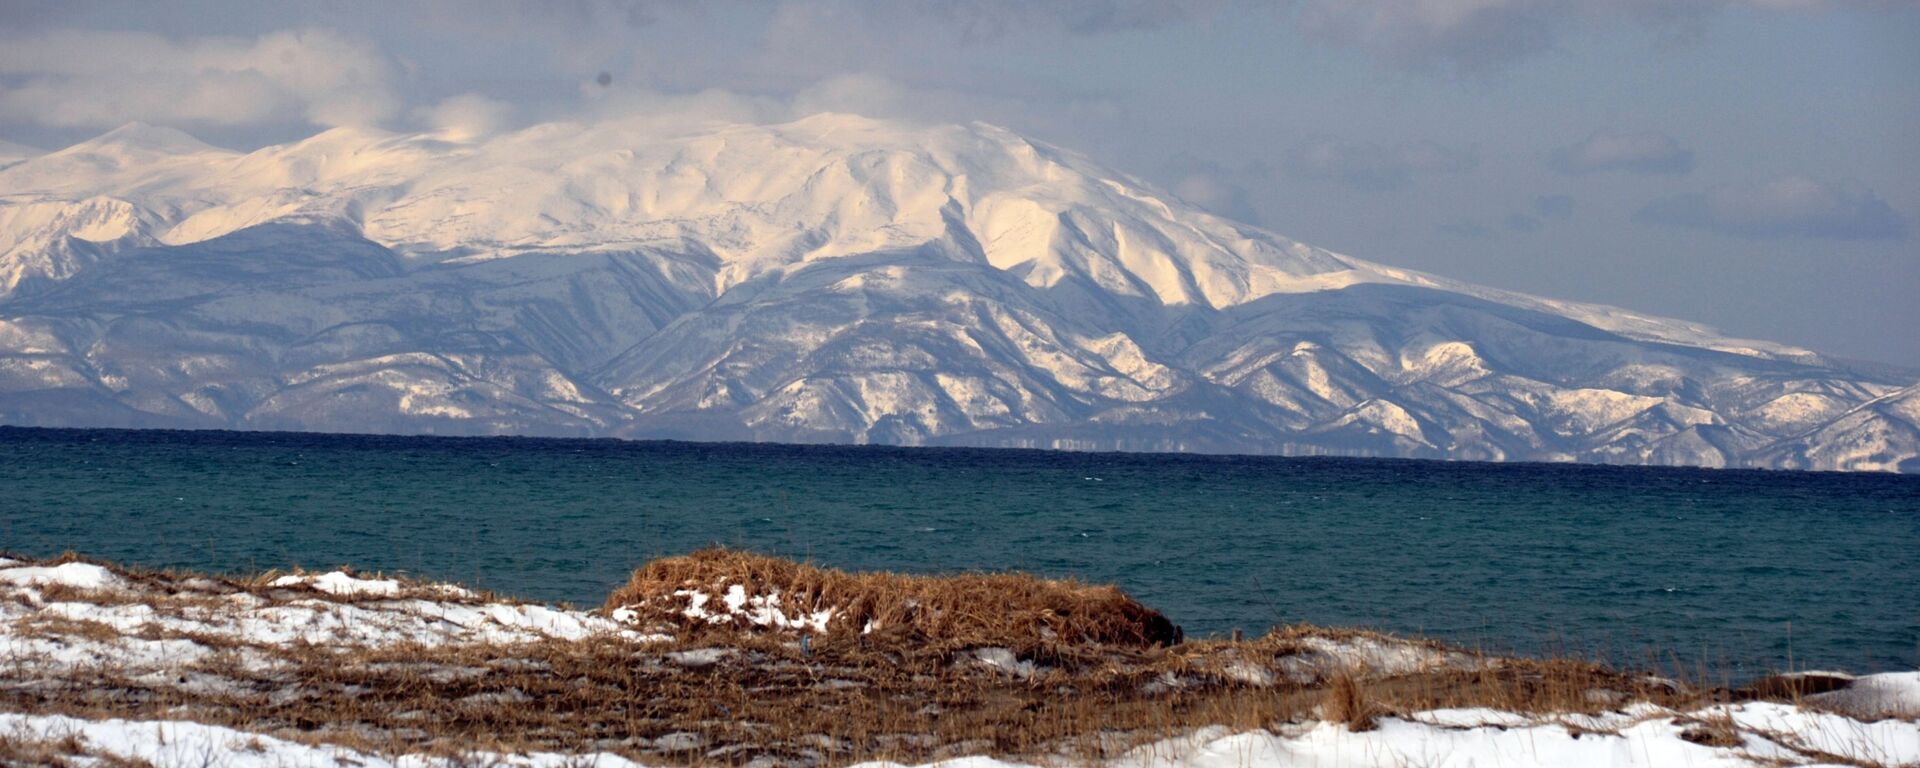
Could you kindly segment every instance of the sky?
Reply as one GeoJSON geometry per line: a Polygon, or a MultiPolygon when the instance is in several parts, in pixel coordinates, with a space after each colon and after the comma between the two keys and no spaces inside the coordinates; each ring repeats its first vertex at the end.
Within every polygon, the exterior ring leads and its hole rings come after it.
{"type": "Polygon", "coordinates": [[[0,1],[0,140],[52,150],[133,120],[178,127],[214,144],[243,150],[298,139],[334,125],[489,133],[550,121],[642,112],[671,117],[774,122],[830,110],[912,121],[987,121],[1084,154],[1218,213],[1356,257],[1550,297],[1595,302],[1710,323],[1733,335],[1795,343],[1837,356],[1920,368],[1920,1],[1875,0],[1057,0],[631,2],[466,0],[259,2],[54,2],[0,1]]]}

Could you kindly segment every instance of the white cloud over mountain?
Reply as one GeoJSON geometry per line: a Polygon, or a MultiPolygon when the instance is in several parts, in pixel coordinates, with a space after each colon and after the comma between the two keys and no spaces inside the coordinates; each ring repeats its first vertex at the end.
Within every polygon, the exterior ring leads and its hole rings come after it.
{"type": "Polygon", "coordinates": [[[371,48],[323,30],[282,31],[251,38],[205,37],[182,41],[135,31],[61,30],[7,42],[0,50],[0,75],[13,83],[0,90],[0,118],[58,126],[112,126],[132,120],[174,123],[237,124],[300,120],[323,126],[371,124],[391,118],[401,106],[390,84],[396,72],[390,60],[371,48]]]}
{"type": "Polygon", "coordinates": [[[416,109],[414,114],[419,121],[456,140],[466,140],[490,134],[505,126],[514,111],[511,104],[474,93],[468,93],[446,99],[430,107],[416,109]]]}

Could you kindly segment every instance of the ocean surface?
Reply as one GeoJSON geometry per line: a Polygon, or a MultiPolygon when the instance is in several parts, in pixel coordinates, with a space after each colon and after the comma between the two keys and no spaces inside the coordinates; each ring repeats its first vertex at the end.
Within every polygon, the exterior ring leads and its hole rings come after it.
{"type": "Polygon", "coordinates": [[[1876,671],[1920,667],[1920,476],[1362,460],[740,444],[0,428],[0,549],[42,557],[66,550],[128,563],[229,572],[343,565],[462,582],[527,598],[592,606],[645,560],[721,543],[840,567],[921,572],[1011,568],[1118,584],[1197,635],[1301,622],[1413,632],[1501,652],[1566,652],[1736,677],[1791,667],[1876,671]]]}

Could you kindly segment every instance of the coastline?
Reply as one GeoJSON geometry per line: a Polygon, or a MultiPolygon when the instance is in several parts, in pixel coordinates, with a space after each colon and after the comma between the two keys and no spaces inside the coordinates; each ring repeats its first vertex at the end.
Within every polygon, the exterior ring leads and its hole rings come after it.
{"type": "Polygon", "coordinates": [[[1156,613],[1107,588],[1005,575],[1001,582],[846,573],[719,550],[652,562],[606,605],[589,611],[545,606],[446,585],[350,573],[267,573],[244,579],[131,569],[72,557],[40,561],[0,558],[1,757],[26,763],[127,758],[157,765],[311,764],[323,755],[367,765],[499,763],[523,765],[866,764],[1109,762],[1118,765],[1420,764],[1657,765],[1904,765],[1920,761],[1920,673],[1780,676],[1738,689],[1561,659],[1498,658],[1422,640],[1351,630],[1283,626],[1259,638],[1186,640],[1112,627],[1151,626],[1156,613]],[[985,613],[971,624],[938,603],[943,589],[985,613]]]}

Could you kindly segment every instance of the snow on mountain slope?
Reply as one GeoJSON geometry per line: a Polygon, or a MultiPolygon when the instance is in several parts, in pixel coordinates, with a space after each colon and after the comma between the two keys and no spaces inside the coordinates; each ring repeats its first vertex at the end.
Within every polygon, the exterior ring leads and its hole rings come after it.
{"type": "Polygon", "coordinates": [[[1899,470],[1920,453],[1911,374],[1860,371],[1790,346],[1723,338],[1704,326],[1485,288],[1341,256],[1207,214],[1086,159],[991,126],[917,126],[823,114],[784,125],[719,125],[669,132],[646,123],[550,124],[475,142],[346,128],[245,154],[212,148],[174,130],[134,125],[0,171],[0,421],[23,424],[269,428],[392,432],[521,433],[1374,455],[1899,470]]]}

